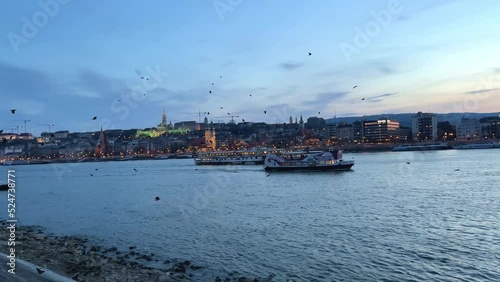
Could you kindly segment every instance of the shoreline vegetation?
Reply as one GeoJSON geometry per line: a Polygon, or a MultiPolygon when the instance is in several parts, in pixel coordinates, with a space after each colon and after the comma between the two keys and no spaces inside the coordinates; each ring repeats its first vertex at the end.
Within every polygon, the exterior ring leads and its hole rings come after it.
{"type": "MultiPolygon", "coordinates": [[[[115,247],[106,247],[97,245],[87,238],[80,236],[56,236],[44,233],[44,228],[40,226],[16,226],[16,239],[15,243],[16,257],[77,281],[142,281],[179,282],[200,281],[193,278],[197,271],[205,267],[194,264],[188,260],[180,260],[174,259],[161,261],[157,259],[154,253],[147,254],[143,253],[135,246],[131,246],[126,250],[121,250],[115,247]],[[163,267],[152,267],[148,265],[154,263],[163,265],[163,267]]],[[[239,276],[235,271],[224,276],[203,277],[203,281],[227,282],[234,281],[240,282],[275,281],[272,275],[265,279],[258,279],[239,276]]],[[[8,238],[7,220],[0,220],[0,238],[8,238]]],[[[3,253],[13,246],[7,246],[6,241],[1,243],[3,253]]]]}

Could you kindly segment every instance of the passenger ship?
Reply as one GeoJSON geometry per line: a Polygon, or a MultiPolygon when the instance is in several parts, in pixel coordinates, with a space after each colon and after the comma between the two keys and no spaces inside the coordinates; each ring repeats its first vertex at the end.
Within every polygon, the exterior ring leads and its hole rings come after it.
{"type": "Polygon", "coordinates": [[[249,150],[227,151],[218,151],[199,153],[195,160],[195,164],[200,165],[247,165],[264,164],[264,159],[267,153],[265,149],[259,150],[249,150]]]}
{"type": "Polygon", "coordinates": [[[477,143],[469,144],[455,145],[451,148],[456,149],[485,149],[496,148],[500,148],[500,143],[497,143],[491,142],[489,143],[477,143]]]}
{"type": "Polygon", "coordinates": [[[275,154],[270,154],[266,156],[264,165],[265,171],[316,171],[339,170],[350,170],[354,164],[354,160],[343,160],[342,155],[342,151],[338,150],[333,151],[315,151],[311,152],[305,151],[299,151],[287,153],[284,153],[279,156],[275,154]]]}

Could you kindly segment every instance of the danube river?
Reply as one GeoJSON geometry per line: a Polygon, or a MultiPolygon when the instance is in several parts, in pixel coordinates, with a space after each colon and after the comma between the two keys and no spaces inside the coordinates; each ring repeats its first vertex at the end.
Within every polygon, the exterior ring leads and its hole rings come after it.
{"type": "MultiPolygon", "coordinates": [[[[195,272],[196,281],[212,281],[218,275],[222,276],[235,271],[237,275],[264,278],[274,273],[278,282],[291,278],[302,281],[500,281],[500,149],[485,150],[344,154],[345,159],[354,158],[356,162],[351,172],[275,173],[268,176],[261,166],[207,167],[195,166],[192,159],[65,164],[0,167],[0,181],[6,182],[7,169],[14,169],[17,181],[16,204],[19,225],[43,225],[48,233],[60,235],[82,235],[106,246],[115,246],[126,251],[133,244],[140,253],[154,253],[161,259],[184,259],[205,267],[195,272]]],[[[7,208],[0,212],[0,219],[7,218],[7,208]]]]}

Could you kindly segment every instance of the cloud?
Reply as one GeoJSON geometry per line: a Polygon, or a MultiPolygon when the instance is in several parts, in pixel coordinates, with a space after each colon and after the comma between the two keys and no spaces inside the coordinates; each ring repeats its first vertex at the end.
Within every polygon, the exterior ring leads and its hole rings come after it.
{"type": "Polygon", "coordinates": [[[14,66],[0,62],[0,85],[0,92],[4,93],[10,97],[14,97],[18,98],[29,97],[44,96],[49,93],[55,91],[56,86],[51,79],[50,76],[41,71],[20,67],[14,66]]]}
{"type": "Polygon", "coordinates": [[[384,100],[383,98],[393,96],[398,94],[400,92],[394,92],[390,93],[387,93],[375,96],[370,97],[365,99],[366,101],[375,103],[376,102],[380,102],[384,100]]]}
{"type": "Polygon", "coordinates": [[[111,78],[96,72],[88,70],[83,70],[85,71],[80,71],[72,82],[68,82],[68,87],[72,90],[64,93],[65,94],[76,95],[86,97],[118,97],[124,93],[130,93],[130,88],[126,86],[126,82],[122,80],[111,78]]]}
{"type": "Polygon", "coordinates": [[[292,62],[284,62],[279,65],[280,67],[281,68],[285,70],[293,70],[301,67],[305,64],[302,63],[292,62]]]}
{"type": "Polygon", "coordinates": [[[377,66],[376,69],[381,72],[381,73],[386,74],[388,75],[397,73],[398,71],[393,68],[389,67],[390,66],[381,65],[379,66],[377,66]]]}
{"type": "Polygon", "coordinates": [[[302,104],[307,106],[311,106],[315,108],[322,107],[332,102],[340,100],[349,94],[351,92],[344,92],[336,91],[338,92],[332,91],[334,92],[324,92],[314,95],[316,99],[303,102],[302,104]]]}
{"type": "Polygon", "coordinates": [[[495,89],[487,89],[477,90],[465,92],[464,94],[479,94],[483,93],[490,92],[498,90],[498,88],[493,88],[495,89]]]}

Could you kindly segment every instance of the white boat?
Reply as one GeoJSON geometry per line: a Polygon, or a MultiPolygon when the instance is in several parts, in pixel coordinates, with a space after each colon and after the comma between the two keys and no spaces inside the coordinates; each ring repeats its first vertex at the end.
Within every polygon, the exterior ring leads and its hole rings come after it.
{"type": "Polygon", "coordinates": [[[437,144],[431,144],[417,145],[409,144],[399,145],[392,148],[392,151],[415,151],[436,150],[443,150],[450,149],[450,146],[446,143],[439,143],[437,144]]]}
{"type": "Polygon", "coordinates": [[[195,160],[195,164],[200,165],[249,165],[264,164],[264,159],[266,154],[266,150],[242,150],[238,151],[219,151],[207,152],[199,153],[195,160]]]}
{"type": "Polygon", "coordinates": [[[492,142],[490,143],[472,144],[468,144],[456,145],[451,148],[455,149],[485,149],[496,148],[500,148],[500,144],[497,144],[492,142]]]}
{"type": "Polygon", "coordinates": [[[7,160],[9,161],[4,161],[2,164],[6,166],[15,165],[28,165],[29,163],[29,161],[25,160],[7,160]]]}
{"type": "Polygon", "coordinates": [[[266,156],[264,165],[265,171],[319,171],[342,170],[350,170],[354,164],[354,160],[343,160],[342,155],[342,151],[338,150],[334,151],[319,151],[313,152],[301,151],[281,154],[281,155],[270,154],[266,156]]]}

